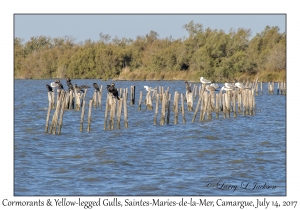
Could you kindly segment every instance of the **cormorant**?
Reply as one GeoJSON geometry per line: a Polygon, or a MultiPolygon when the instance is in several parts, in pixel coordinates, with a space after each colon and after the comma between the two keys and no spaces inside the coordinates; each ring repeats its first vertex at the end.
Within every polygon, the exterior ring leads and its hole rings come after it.
{"type": "Polygon", "coordinates": [[[107,88],[108,92],[112,93],[114,97],[116,97],[119,101],[120,99],[118,95],[118,91],[115,87],[115,85],[113,82],[111,85],[107,85],[107,88]]]}
{"type": "Polygon", "coordinates": [[[100,92],[100,91],[99,87],[97,83],[93,83],[93,87],[94,87],[96,92],[100,92]]]}
{"type": "Polygon", "coordinates": [[[53,90],[51,86],[47,84],[46,86],[48,90],[48,92],[53,92],[53,90]]]}
{"type": "Polygon", "coordinates": [[[190,86],[187,81],[185,81],[186,85],[186,89],[188,92],[189,93],[193,92],[192,91],[190,86]]]}

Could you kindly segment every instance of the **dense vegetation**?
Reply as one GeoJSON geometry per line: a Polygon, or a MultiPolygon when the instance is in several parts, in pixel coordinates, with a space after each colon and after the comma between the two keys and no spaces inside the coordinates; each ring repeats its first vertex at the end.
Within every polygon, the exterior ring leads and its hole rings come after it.
{"type": "Polygon", "coordinates": [[[72,78],[97,78],[105,80],[110,78],[134,80],[171,79],[199,81],[199,77],[203,76],[216,82],[237,79],[249,79],[258,76],[264,81],[285,80],[286,74],[286,33],[279,33],[279,28],[266,26],[264,30],[251,38],[251,30],[240,28],[226,33],[222,30],[203,29],[202,25],[192,21],[182,27],[188,31],[189,37],[182,39],[173,39],[172,37],[160,39],[158,33],[151,31],[144,36],[137,36],[135,40],[124,38],[111,38],[110,35],[100,33],[98,41],[87,40],[83,43],[76,43],[72,37],[56,38],[51,38],[43,36],[33,37],[25,43],[19,38],[14,38],[14,78],[19,79],[30,79],[63,78],[67,75],[72,78]]]}

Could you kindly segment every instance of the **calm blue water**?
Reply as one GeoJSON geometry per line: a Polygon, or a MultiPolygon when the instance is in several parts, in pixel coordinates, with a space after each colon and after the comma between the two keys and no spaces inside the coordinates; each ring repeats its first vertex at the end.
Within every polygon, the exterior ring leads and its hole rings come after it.
{"type": "MultiPolygon", "coordinates": [[[[128,105],[128,128],[124,128],[122,116],[121,129],[109,130],[104,130],[104,118],[106,91],[105,86],[112,81],[88,80],[72,80],[73,84],[92,86],[93,81],[104,86],[104,93],[102,99],[103,109],[92,109],[91,131],[87,133],[87,106],[83,132],[79,132],[81,111],[65,110],[61,135],[44,134],[48,103],[46,85],[54,80],[15,80],[14,89],[15,98],[14,103],[14,192],[16,196],[30,195],[73,196],[92,195],[96,196],[117,195],[173,196],[228,195],[238,196],[243,195],[286,195],[286,97],[282,95],[268,95],[267,90],[267,83],[263,85],[264,90],[263,95],[256,96],[257,112],[255,116],[239,116],[223,119],[222,113],[217,120],[214,115],[211,121],[200,122],[198,113],[195,123],[191,123],[193,112],[185,111],[187,123],[183,125],[180,114],[178,124],[174,125],[174,112],[171,113],[170,124],[161,126],[153,124],[154,110],[148,111],[143,103],[142,110],[138,111],[139,92],[143,90],[143,100],[145,96],[144,85],[169,87],[173,99],[175,91],[185,93],[185,85],[183,81],[114,81],[117,87],[128,88],[132,85],[136,85],[136,104],[132,106],[128,105]],[[276,187],[268,190],[266,186],[276,187]]],[[[93,91],[92,87],[87,93],[87,101],[92,98],[93,91]]],[[[50,123],[54,111],[52,109],[50,123]]],[[[64,79],[61,83],[66,86],[64,79]]]]}

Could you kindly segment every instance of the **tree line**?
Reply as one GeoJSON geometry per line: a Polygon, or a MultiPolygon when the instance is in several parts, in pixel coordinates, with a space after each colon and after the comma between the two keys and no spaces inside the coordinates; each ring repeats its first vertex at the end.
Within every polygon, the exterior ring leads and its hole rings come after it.
{"type": "Polygon", "coordinates": [[[14,78],[19,79],[36,79],[63,78],[67,75],[75,79],[109,79],[136,72],[157,73],[166,73],[191,72],[195,75],[200,75],[214,81],[230,80],[243,76],[251,76],[264,73],[273,74],[283,71],[285,78],[286,62],[286,33],[280,33],[278,27],[266,26],[264,30],[251,38],[251,30],[241,28],[233,29],[226,33],[222,30],[213,30],[209,28],[204,29],[202,25],[192,21],[182,27],[188,32],[188,37],[179,39],[167,38],[159,38],[158,32],[152,31],[143,36],[137,36],[135,40],[128,38],[113,38],[107,34],[100,33],[98,41],[87,40],[84,42],[76,43],[72,37],[52,38],[44,36],[32,37],[25,44],[21,38],[14,37],[14,78]]]}

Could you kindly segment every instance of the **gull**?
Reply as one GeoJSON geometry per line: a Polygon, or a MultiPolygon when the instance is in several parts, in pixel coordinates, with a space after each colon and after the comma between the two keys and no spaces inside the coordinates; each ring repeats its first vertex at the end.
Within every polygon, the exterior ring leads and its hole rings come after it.
{"type": "Polygon", "coordinates": [[[148,91],[153,91],[157,89],[155,87],[154,89],[148,86],[144,86],[144,88],[148,91]]]}
{"type": "Polygon", "coordinates": [[[232,91],[233,89],[225,87],[224,85],[221,89],[222,90],[228,91],[232,91]]]}
{"type": "Polygon", "coordinates": [[[239,88],[240,89],[248,89],[250,88],[245,86],[241,83],[237,82],[236,84],[235,82],[235,87],[239,88]]]}
{"type": "Polygon", "coordinates": [[[212,82],[202,77],[200,77],[200,82],[204,84],[208,84],[212,82]]]}
{"type": "Polygon", "coordinates": [[[231,83],[225,83],[224,86],[229,89],[234,89],[235,86],[231,83]]]}
{"type": "Polygon", "coordinates": [[[217,89],[215,87],[211,86],[206,86],[206,90],[209,91],[217,91],[217,89]]]}
{"type": "Polygon", "coordinates": [[[221,87],[217,84],[215,83],[214,83],[213,83],[209,85],[215,88],[216,89],[221,87]]]}

